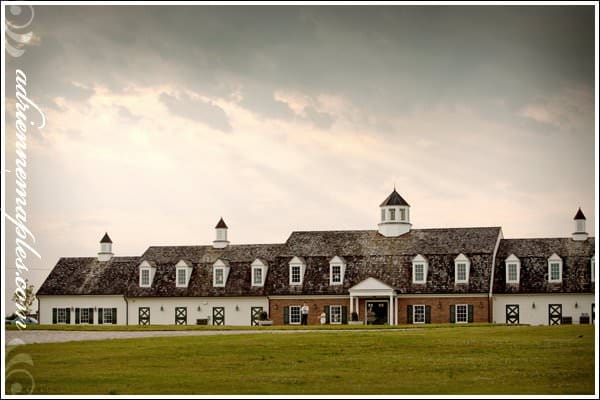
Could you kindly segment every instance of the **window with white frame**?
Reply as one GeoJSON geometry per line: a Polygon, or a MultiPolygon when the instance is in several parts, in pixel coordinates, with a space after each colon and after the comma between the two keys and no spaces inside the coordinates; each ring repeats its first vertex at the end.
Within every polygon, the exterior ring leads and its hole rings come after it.
{"type": "Polygon", "coordinates": [[[562,282],[562,259],[558,255],[554,254],[548,259],[548,278],[549,282],[562,282]]]}
{"type": "Polygon", "coordinates": [[[80,311],[80,323],[90,323],[90,316],[89,309],[87,308],[81,308],[80,311]]]}
{"type": "Polygon", "coordinates": [[[65,324],[66,322],[66,318],[67,312],[66,308],[58,308],[57,311],[57,323],[60,324],[65,324]]]}
{"type": "Polygon", "coordinates": [[[227,281],[230,268],[228,261],[219,259],[213,264],[213,287],[225,287],[227,281]]]}
{"type": "Polygon", "coordinates": [[[329,310],[330,316],[330,324],[341,324],[342,322],[342,306],[340,305],[332,305],[329,310]]]}
{"type": "Polygon", "coordinates": [[[505,260],[506,268],[506,274],[505,278],[507,283],[514,283],[518,284],[520,280],[520,262],[519,258],[512,254],[505,260]]]}
{"type": "Polygon", "coordinates": [[[214,271],[214,286],[223,286],[224,284],[224,269],[222,268],[215,268],[214,271]]]}
{"type": "Polygon", "coordinates": [[[149,287],[150,285],[150,269],[146,268],[140,270],[140,286],[143,287],[149,287]]]}
{"type": "Polygon", "coordinates": [[[456,323],[467,323],[468,321],[468,305],[464,304],[459,304],[461,305],[456,305],[455,310],[455,319],[456,323]]]}
{"type": "Polygon", "coordinates": [[[258,267],[254,267],[256,268],[253,268],[253,285],[256,286],[262,286],[262,268],[258,267]]]}
{"type": "Polygon", "coordinates": [[[426,259],[420,254],[413,258],[412,263],[412,282],[416,284],[422,284],[426,283],[427,277],[427,273],[428,265],[426,259]]]}
{"type": "Polygon", "coordinates": [[[297,284],[301,283],[301,266],[297,265],[293,265],[292,267],[291,265],[291,283],[295,283],[297,284]]]}
{"type": "Polygon", "coordinates": [[[336,283],[341,283],[341,265],[332,265],[331,268],[331,283],[335,284],[336,283]]]}
{"type": "Polygon", "coordinates": [[[301,322],[301,306],[290,306],[289,309],[289,323],[292,324],[300,324],[301,322]]]}
{"type": "Polygon", "coordinates": [[[401,221],[405,221],[406,219],[406,210],[403,208],[401,208],[400,211],[400,219],[401,221]]]}
{"type": "Polygon", "coordinates": [[[344,276],[346,265],[346,261],[342,257],[338,256],[334,256],[330,261],[330,285],[342,285],[344,280],[344,276]]]}
{"type": "Polygon", "coordinates": [[[416,324],[426,323],[425,309],[425,305],[414,305],[413,308],[413,323],[416,324]]]}
{"type": "Polygon", "coordinates": [[[113,316],[112,309],[108,308],[104,308],[106,309],[103,309],[103,323],[106,324],[112,324],[113,322],[113,316]]]}
{"type": "Polygon", "coordinates": [[[381,220],[382,222],[385,221],[385,211],[386,211],[385,209],[381,209],[381,220]]]}
{"type": "Polygon", "coordinates": [[[465,255],[461,253],[455,259],[455,283],[468,283],[469,279],[470,261],[465,255]]]}
{"type": "Polygon", "coordinates": [[[392,221],[396,220],[395,219],[395,214],[396,210],[392,208],[390,209],[389,210],[389,214],[390,218],[388,218],[392,221]]]}
{"type": "Polygon", "coordinates": [[[259,287],[264,286],[266,276],[268,269],[267,263],[263,260],[257,258],[252,262],[251,267],[251,282],[252,286],[259,287]]]}
{"type": "Polygon", "coordinates": [[[185,287],[187,284],[187,270],[184,268],[178,268],[177,271],[177,286],[180,287],[185,287]]]}

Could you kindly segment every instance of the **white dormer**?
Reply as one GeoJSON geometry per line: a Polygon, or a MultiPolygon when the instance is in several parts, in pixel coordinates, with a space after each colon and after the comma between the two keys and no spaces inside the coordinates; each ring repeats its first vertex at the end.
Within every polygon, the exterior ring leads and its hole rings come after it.
{"type": "Polygon", "coordinates": [[[176,265],[176,287],[188,287],[188,286],[192,271],[192,267],[189,263],[184,260],[180,260],[176,265]]]}
{"type": "Polygon", "coordinates": [[[264,286],[266,280],[266,276],[268,271],[268,267],[267,263],[259,258],[257,258],[251,265],[251,286],[258,287],[264,286]]]}
{"type": "Polygon", "coordinates": [[[225,287],[230,269],[229,263],[225,260],[218,259],[213,265],[213,287],[225,287]]]}
{"type": "Polygon", "coordinates": [[[386,237],[396,237],[409,232],[411,227],[410,218],[410,206],[398,193],[394,187],[393,191],[380,205],[380,214],[381,212],[380,223],[378,224],[379,230],[378,228],[379,233],[386,237]]]}
{"type": "Polygon", "coordinates": [[[427,280],[428,267],[428,263],[426,259],[421,255],[419,254],[413,258],[412,263],[412,280],[413,284],[425,284],[427,280]]]}
{"type": "Polygon", "coordinates": [[[342,257],[336,256],[330,260],[330,285],[341,285],[343,284],[346,266],[345,260],[342,257]]]}
{"type": "Polygon", "coordinates": [[[289,285],[302,285],[305,272],[306,268],[306,264],[305,260],[301,257],[295,256],[289,263],[289,285]]]}
{"type": "Polygon", "coordinates": [[[505,279],[506,283],[511,284],[520,284],[520,259],[513,254],[505,259],[506,272],[505,279]]]}
{"type": "Polygon", "coordinates": [[[548,281],[557,283],[562,282],[563,262],[561,258],[555,252],[548,260],[548,281]]]}
{"type": "Polygon", "coordinates": [[[105,233],[105,234],[101,240],[100,243],[100,251],[98,254],[98,261],[102,262],[109,261],[114,255],[112,251],[112,241],[106,232],[105,233]]]}
{"type": "Polygon", "coordinates": [[[470,260],[465,255],[461,253],[456,257],[454,261],[455,267],[455,284],[464,283],[468,283],[470,274],[470,260]]]}
{"type": "Polygon", "coordinates": [[[145,260],[138,266],[139,272],[139,286],[143,288],[148,288],[152,286],[152,284],[156,270],[156,265],[145,260]]]}

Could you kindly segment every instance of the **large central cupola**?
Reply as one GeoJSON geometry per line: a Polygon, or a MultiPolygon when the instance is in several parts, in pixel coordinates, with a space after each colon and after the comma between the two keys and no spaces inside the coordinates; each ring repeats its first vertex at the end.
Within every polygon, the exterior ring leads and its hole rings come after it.
{"type": "Polygon", "coordinates": [[[388,237],[396,237],[409,232],[411,228],[410,217],[410,206],[400,195],[395,188],[392,192],[380,205],[380,222],[378,225],[378,230],[381,235],[388,237]]]}

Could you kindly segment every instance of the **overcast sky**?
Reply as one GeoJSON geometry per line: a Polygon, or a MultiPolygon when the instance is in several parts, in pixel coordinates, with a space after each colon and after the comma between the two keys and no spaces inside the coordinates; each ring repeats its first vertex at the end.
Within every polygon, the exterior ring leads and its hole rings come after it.
{"type": "MultiPolygon", "coordinates": [[[[412,228],[502,226],[505,237],[570,237],[574,215],[580,205],[588,219],[588,232],[595,232],[594,129],[594,8],[590,7],[424,7],[56,6],[35,6],[32,43],[21,58],[7,58],[7,169],[14,170],[14,68],[20,68],[27,73],[29,94],[46,113],[47,125],[28,139],[29,219],[42,260],[28,259],[37,288],[60,256],[95,256],[103,233],[109,231],[116,255],[139,255],[150,245],[211,244],[214,226],[221,216],[227,221],[231,243],[284,242],[293,230],[377,229],[378,205],[395,187],[411,205],[412,228]]],[[[10,214],[14,208],[14,175],[7,174],[7,206],[10,214]]],[[[7,254],[14,246],[14,229],[7,227],[7,254]]]]}

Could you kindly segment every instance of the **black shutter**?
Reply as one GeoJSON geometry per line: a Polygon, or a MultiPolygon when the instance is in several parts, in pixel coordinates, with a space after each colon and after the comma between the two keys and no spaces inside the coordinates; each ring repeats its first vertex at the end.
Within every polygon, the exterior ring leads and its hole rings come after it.
{"type": "Polygon", "coordinates": [[[86,321],[90,324],[93,324],[93,308],[89,308],[88,313],[88,321],[86,321]]]}
{"type": "Polygon", "coordinates": [[[75,311],[75,324],[79,324],[80,322],[80,308],[76,308],[75,311]]]}
{"type": "Polygon", "coordinates": [[[407,308],[407,322],[408,324],[412,324],[413,322],[413,307],[412,305],[408,305],[407,308]]]}
{"type": "Polygon", "coordinates": [[[290,320],[289,311],[289,306],[284,306],[283,309],[283,316],[284,324],[289,324],[290,320]]]}
{"type": "Polygon", "coordinates": [[[430,305],[426,305],[425,308],[425,322],[429,324],[431,323],[431,307],[430,305]]]}
{"type": "Polygon", "coordinates": [[[326,324],[328,324],[330,323],[330,319],[329,306],[327,305],[325,306],[324,307],[324,311],[326,315],[326,324]]]}
{"type": "Polygon", "coordinates": [[[112,308],[112,324],[117,324],[117,308],[112,308]]]}
{"type": "Polygon", "coordinates": [[[103,324],[103,310],[102,308],[98,308],[98,324],[103,324]]]}
{"type": "Polygon", "coordinates": [[[70,308],[66,308],[66,323],[69,324],[70,324],[70,308]]]}
{"type": "Polygon", "coordinates": [[[56,308],[52,308],[52,322],[53,324],[57,324],[57,310],[56,308]]]}
{"type": "Polygon", "coordinates": [[[348,310],[347,306],[342,306],[342,324],[347,324],[348,322],[348,316],[347,314],[348,310]]]}
{"type": "Polygon", "coordinates": [[[455,305],[451,305],[450,308],[450,323],[455,323],[455,305]]]}
{"type": "Polygon", "coordinates": [[[468,306],[468,322],[473,322],[474,314],[474,308],[472,304],[471,304],[469,305],[468,306]]]}

